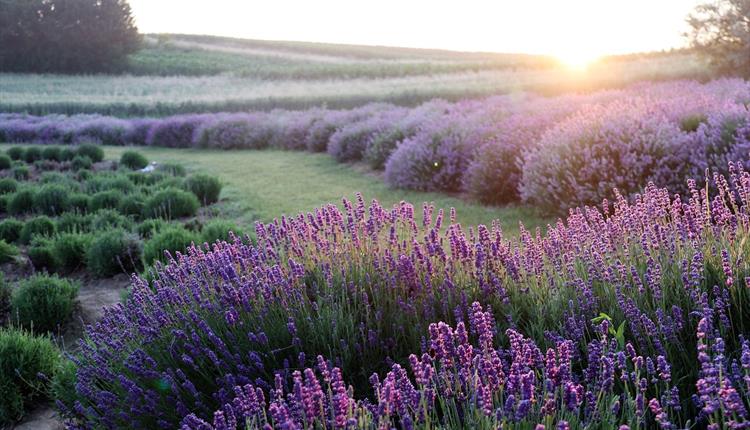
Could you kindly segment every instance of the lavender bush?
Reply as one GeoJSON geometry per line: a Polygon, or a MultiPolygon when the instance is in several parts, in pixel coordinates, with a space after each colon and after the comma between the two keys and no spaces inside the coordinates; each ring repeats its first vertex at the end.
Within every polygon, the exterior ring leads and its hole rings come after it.
{"type": "Polygon", "coordinates": [[[335,111],[330,111],[322,113],[324,114],[312,121],[305,137],[305,146],[308,151],[315,152],[326,152],[330,137],[341,127],[348,123],[351,115],[349,112],[335,111]]]}
{"type": "Polygon", "coordinates": [[[60,405],[73,427],[218,429],[271,427],[276,428],[475,428],[682,428],[689,423],[712,428],[743,428],[750,419],[750,345],[744,336],[750,331],[750,268],[746,238],[750,229],[750,173],[732,163],[729,177],[713,176],[714,194],[688,180],[688,199],[673,198],[669,190],[650,185],[629,201],[620,195],[600,208],[577,208],[545,233],[523,231],[517,239],[504,238],[500,225],[464,229],[455,216],[424,204],[420,217],[407,202],[387,208],[359,200],[256,226],[256,246],[238,240],[191,248],[160,266],[149,282],[134,277],[130,299],[106,311],[103,320],[89,328],[76,356],[75,400],[60,405]]]}
{"type": "Polygon", "coordinates": [[[194,135],[189,139],[195,146],[205,148],[236,149],[260,149],[267,148],[273,133],[271,128],[267,124],[267,116],[260,114],[230,114],[228,115],[216,115],[194,131],[194,135]]]}
{"type": "Polygon", "coordinates": [[[458,191],[461,187],[463,174],[470,162],[475,147],[472,143],[473,132],[469,129],[462,127],[457,119],[440,118],[436,124],[427,125],[413,136],[404,140],[394,152],[385,164],[385,180],[391,187],[431,191],[437,190],[448,191],[458,191]]]}
{"type": "Polygon", "coordinates": [[[596,204],[606,198],[612,199],[616,190],[628,196],[641,190],[642,186],[651,180],[664,185],[663,181],[686,177],[689,160],[683,135],[678,126],[666,120],[649,100],[632,100],[624,103],[617,102],[583,111],[557,125],[543,136],[537,148],[526,156],[523,167],[521,189],[523,199],[551,212],[561,212],[577,206],[596,204]]]}
{"type": "MultiPolygon", "coordinates": [[[[368,148],[378,136],[387,134],[393,130],[395,125],[406,113],[405,109],[391,108],[380,112],[376,111],[362,119],[358,121],[352,122],[340,128],[331,136],[327,146],[328,153],[341,162],[352,161],[358,161],[363,158],[368,148]]],[[[378,105],[375,105],[374,109],[382,108],[378,105]]]]}
{"type": "Polygon", "coordinates": [[[192,145],[194,132],[211,117],[208,115],[199,115],[184,115],[167,118],[154,124],[149,130],[146,136],[146,145],[151,146],[182,147],[188,147],[192,145]]]}
{"type": "Polygon", "coordinates": [[[349,110],[310,109],[299,111],[274,110],[266,112],[183,115],[158,119],[120,119],[95,115],[52,115],[40,117],[21,114],[0,114],[0,140],[12,142],[73,143],[92,141],[115,145],[156,145],[186,147],[306,150],[329,153],[340,161],[366,161],[375,169],[386,169],[385,179],[392,186],[425,190],[463,191],[481,202],[496,204],[519,201],[543,205],[546,210],[564,213],[565,209],[582,204],[595,204],[615,187],[629,195],[649,180],[687,197],[683,179],[686,174],[699,179],[707,167],[725,173],[728,161],[747,163],[747,125],[750,85],[739,79],[720,79],[703,84],[692,81],[679,81],[636,84],[624,89],[548,97],[518,94],[455,102],[434,100],[410,109],[382,103],[373,103],[349,110]],[[639,175],[634,169],[647,169],[639,175]]]}
{"type": "Polygon", "coordinates": [[[694,175],[698,176],[708,169],[719,172],[725,175],[729,173],[726,168],[729,162],[742,163],[745,168],[750,167],[750,110],[739,108],[735,108],[712,114],[699,124],[695,132],[689,134],[687,146],[693,151],[692,160],[694,175]]]}

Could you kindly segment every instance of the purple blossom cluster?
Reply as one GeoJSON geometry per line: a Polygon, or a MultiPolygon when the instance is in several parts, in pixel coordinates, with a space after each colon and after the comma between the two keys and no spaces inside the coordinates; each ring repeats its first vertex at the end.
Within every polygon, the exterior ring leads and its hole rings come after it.
{"type": "Polygon", "coordinates": [[[375,201],[367,205],[362,197],[256,226],[257,244],[249,245],[239,240],[193,247],[158,268],[149,281],[135,277],[128,300],[106,311],[102,320],[89,328],[76,356],[75,400],[60,404],[72,427],[89,428],[435,428],[682,428],[689,423],[712,428],[748,428],[750,408],[750,262],[746,238],[750,231],[750,174],[739,164],[729,164],[727,177],[713,175],[710,188],[687,181],[687,199],[674,198],[670,191],[651,184],[630,199],[618,193],[599,207],[579,207],[544,233],[523,230],[518,238],[504,238],[500,224],[464,229],[455,215],[425,204],[419,212],[407,202],[386,209],[375,201]]]}
{"type": "Polygon", "coordinates": [[[121,119],[91,115],[37,117],[17,114],[0,114],[0,140],[14,142],[69,143],[91,140],[114,145],[139,144],[175,147],[242,148],[256,149],[267,148],[327,152],[342,162],[364,160],[377,169],[385,169],[385,179],[390,186],[423,190],[465,191],[485,203],[503,203],[522,200],[559,213],[582,204],[596,204],[603,198],[612,199],[614,187],[627,196],[639,192],[648,181],[685,195],[684,176],[702,178],[706,167],[725,174],[728,161],[750,164],[747,155],[750,139],[750,85],[745,81],[723,79],[703,84],[691,81],[641,83],[624,89],[546,97],[529,94],[516,94],[450,103],[436,99],[411,109],[377,102],[349,110],[310,109],[303,111],[276,110],[268,112],[181,115],[159,119],[121,119]]]}

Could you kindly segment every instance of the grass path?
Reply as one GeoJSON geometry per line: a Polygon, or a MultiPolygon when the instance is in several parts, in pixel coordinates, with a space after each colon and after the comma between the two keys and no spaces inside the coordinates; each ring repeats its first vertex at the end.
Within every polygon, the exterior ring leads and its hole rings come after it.
{"type": "MultiPolygon", "coordinates": [[[[284,214],[295,215],[300,212],[307,212],[328,202],[339,203],[343,197],[354,199],[356,192],[361,192],[367,201],[375,198],[386,207],[403,200],[410,202],[416,206],[421,215],[421,202],[433,202],[436,207],[446,208],[456,207],[459,221],[464,225],[490,224],[495,219],[500,220],[505,231],[510,234],[517,234],[519,220],[529,229],[546,226],[552,219],[540,216],[535,210],[522,206],[488,207],[439,193],[429,193],[392,189],[387,187],[382,180],[374,174],[363,172],[355,166],[338,163],[327,155],[273,150],[258,151],[246,150],[225,151],[141,147],[136,148],[153,161],[161,162],[172,161],[181,163],[190,169],[199,170],[219,176],[225,185],[222,196],[230,201],[226,207],[242,224],[251,225],[255,220],[269,221],[284,214]]],[[[119,147],[105,147],[106,158],[115,158],[129,148],[119,147]]]]}

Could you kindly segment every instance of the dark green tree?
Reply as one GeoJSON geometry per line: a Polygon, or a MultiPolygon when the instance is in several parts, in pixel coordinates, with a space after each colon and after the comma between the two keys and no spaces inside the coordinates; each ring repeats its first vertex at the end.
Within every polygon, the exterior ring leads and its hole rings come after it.
{"type": "Polygon", "coordinates": [[[0,71],[14,72],[67,73],[88,73],[111,72],[121,70],[127,62],[127,56],[139,49],[140,37],[127,0],[0,0],[0,71]]]}
{"type": "Polygon", "coordinates": [[[687,20],[691,30],[686,34],[693,48],[709,59],[711,63],[720,73],[750,77],[750,0],[716,0],[697,6],[687,20]]]}

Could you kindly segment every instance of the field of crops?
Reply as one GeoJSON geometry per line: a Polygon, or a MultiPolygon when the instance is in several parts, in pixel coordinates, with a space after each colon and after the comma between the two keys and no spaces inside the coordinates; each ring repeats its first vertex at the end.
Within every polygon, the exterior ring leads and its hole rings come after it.
{"type": "Polygon", "coordinates": [[[127,75],[0,75],[0,364],[0,429],[23,422],[35,408],[69,429],[293,430],[361,429],[676,430],[750,429],[750,82],[740,79],[704,79],[705,68],[687,51],[606,59],[583,71],[566,70],[547,57],[173,35],[147,36],[145,48],[130,57],[127,75]]]}
{"type": "Polygon", "coordinates": [[[673,428],[695,422],[734,428],[746,423],[750,376],[749,309],[750,299],[747,237],[750,174],[732,166],[730,179],[714,181],[717,198],[694,189],[690,201],[673,200],[667,191],[652,187],[628,204],[623,198],[600,210],[579,210],[541,237],[525,232],[517,239],[505,239],[497,226],[465,230],[453,214],[403,203],[391,207],[346,200],[343,211],[331,206],[257,227],[257,245],[219,243],[210,250],[194,248],[147,280],[135,279],[127,304],[108,310],[102,321],[89,329],[72,366],[54,375],[63,413],[75,424],[118,428],[163,426],[196,429],[258,428],[268,424],[280,428],[388,428],[392,426],[410,428],[539,428],[673,428]]]}
{"type": "Polygon", "coordinates": [[[523,91],[550,93],[618,86],[645,79],[657,80],[705,76],[707,72],[704,65],[687,52],[602,61],[585,72],[567,70],[548,58],[531,56],[471,53],[395,48],[252,41],[181,36],[173,36],[165,41],[155,43],[132,57],[131,75],[60,76],[56,75],[0,74],[0,112],[55,113],[95,113],[119,116],[167,115],[181,113],[240,111],[277,108],[298,109],[324,105],[333,108],[348,108],[374,101],[390,102],[402,105],[413,105],[435,98],[454,100],[523,91]]]}
{"type": "Polygon", "coordinates": [[[737,79],[707,82],[675,81],[653,84],[642,83],[623,89],[549,97],[521,94],[452,103],[436,99],[413,108],[377,103],[350,110],[317,109],[227,114],[195,114],[153,119],[123,119],[93,115],[55,115],[38,117],[21,114],[0,114],[0,139],[11,142],[72,143],[91,140],[110,145],[140,145],[190,148],[303,150],[328,153],[340,162],[367,162],[374,171],[382,170],[384,181],[392,188],[444,192],[464,192],[485,204],[526,203],[550,213],[564,214],[568,209],[616,198],[615,189],[627,197],[640,191],[650,182],[685,196],[689,195],[683,178],[692,177],[701,181],[706,169],[725,174],[729,161],[748,165],[747,154],[750,143],[750,84],[737,79]]]}

